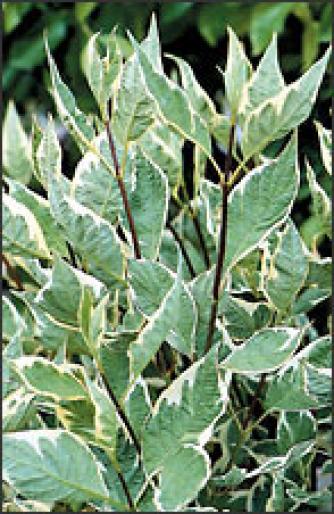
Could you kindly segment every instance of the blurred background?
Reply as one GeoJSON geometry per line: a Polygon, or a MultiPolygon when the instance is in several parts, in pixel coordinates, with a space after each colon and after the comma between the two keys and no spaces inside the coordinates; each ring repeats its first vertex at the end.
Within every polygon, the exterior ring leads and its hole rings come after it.
{"type": "MultiPolygon", "coordinates": [[[[3,17],[3,97],[5,109],[9,99],[13,99],[27,131],[31,129],[31,115],[34,111],[42,122],[48,111],[55,112],[49,90],[49,76],[43,42],[43,30],[47,28],[49,43],[63,79],[75,94],[79,107],[86,112],[95,111],[95,104],[81,69],[80,56],[91,34],[96,32],[109,33],[114,26],[118,25],[118,36],[124,55],[132,51],[126,37],[126,29],[130,29],[137,39],[141,40],[146,33],[152,11],[157,14],[163,50],[182,57],[191,64],[199,82],[221,108],[223,97],[223,82],[216,65],[225,68],[227,47],[227,26],[230,25],[243,41],[250,60],[256,66],[274,31],[278,33],[278,44],[281,67],[287,83],[299,77],[324,51],[331,39],[332,6],[330,1],[292,2],[248,2],[244,0],[237,2],[116,2],[14,2],[2,3],[3,17]]],[[[328,129],[331,124],[331,100],[332,88],[329,69],[322,86],[311,119],[303,124],[299,131],[299,147],[302,156],[306,155],[314,168],[320,183],[330,195],[331,182],[320,161],[318,137],[313,120],[319,120],[328,129]]],[[[312,236],[312,227],[310,205],[310,192],[302,172],[302,186],[293,216],[297,224],[302,227],[303,236],[307,243],[312,236]]],[[[65,156],[67,173],[71,173],[79,156],[75,147],[60,126],[59,133],[65,156]]],[[[324,255],[330,254],[330,243],[324,239],[321,251],[324,255]]],[[[166,60],[166,72],[170,73],[171,61],[166,60]]],[[[304,156],[300,161],[303,167],[304,156]]]]}

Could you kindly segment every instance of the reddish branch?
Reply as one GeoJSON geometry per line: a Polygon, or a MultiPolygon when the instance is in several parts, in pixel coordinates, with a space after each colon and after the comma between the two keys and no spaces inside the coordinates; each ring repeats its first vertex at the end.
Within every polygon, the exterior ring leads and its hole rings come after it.
{"type": "Polygon", "coordinates": [[[110,130],[110,126],[109,121],[106,121],[105,124],[110,150],[114,165],[116,177],[122,198],[124,207],[128,221],[133,243],[134,252],[136,259],[141,259],[141,254],[139,242],[136,231],[135,226],[134,220],[132,215],[129,202],[121,172],[118,160],[115,146],[113,138],[110,130]]]}
{"type": "Polygon", "coordinates": [[[211,347],[216,324],[218,306],[220,285],[222,272],[226,250],[227,226],[228,202],[228,197],[229,189],[228,182],[231,170],[232,162],[232,150],[235,127],[233,124],[230,130],[228,148],[225,162],[224,175],[224,181],[221,182],[222,198],[221,217],[218,254],[212,294],[212,302],[208,332],[205,349],[205,353],[209,351],[211,347]]]}

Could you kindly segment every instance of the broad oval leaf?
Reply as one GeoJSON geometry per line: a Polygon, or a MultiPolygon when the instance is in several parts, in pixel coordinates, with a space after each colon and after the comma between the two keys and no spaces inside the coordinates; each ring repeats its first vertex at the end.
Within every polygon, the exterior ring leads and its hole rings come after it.
{"type": "Polygon", "coordinates": [[[9,176],[25,184],[29,183],[33,170],[32,156],[29,142],[26,134],[24,131],[13,101],[9,101],[4,119],[2,140],[3,150],[3,163],[5,170],[9,176]]]}
{"type": "Polygon", "coordinates": [[[210,352],[195,363],[176,379],[162,394],[154,406],[152,419],[148,424],[143,435],[143,462],[148,474],[160,472],[160,488],[156,493],[157,502],[161,504],[164,510],[175,510],[188,503],[197,495],[198,490],[204,486],[209,476],[207,454],[202,449],[211,436],[213,428],[218,418],[224,413],[227,397],[227,389],[230,378],[228,372],[223,378],[219,375],[217,359],[218,348],[214,347],[210,352]],[[171,480],[171,474],[175,475],[176,468],[179,475],[184,477],[183,487],[176,486],[171,480]],[[192,490],[187,486],[186,477],[188,477],[192,490]],[[194,469],[188,465],[192,461],[194,465],[194,469]]]}
{"type": "Polygon", "coordinates": [[[296,295],[301,288],[305,281],[308,270],[308,265],[306,249],[294,224],[292,222],[287,225],[285,230],[279,234],[279,238],[277,246],[271,259],[269,273],[265,288],[267,294],[274,305],[280,310],[285,310],[291,305],[296,295]]]}
{"type": "Polygon", "coordinates": [[[290,131],[302,123],[309,115],[316,98],[330,55],[331,49],[329,48],[321,59],[314,64],[299,80],[285,87],[275,96],[268,99],[259,105],[255,110],[251,111],[245,122],[242,139],[242,148],[245,160],[251,156],[262,151],[269,142],[285,136],[290,131]]]}
{"type": "Polygon", "coordinates": [[[24,356],[15,360],[14,365],[19,374],[28,388],[39,394],[49,396],[57,400],[75,400],[87,398],[87,392],[82,384],[75,376],[68,367],[57,365],[42,357],[24,356]]]}
{"type": "Polygon", "coordinates": [[[297,159],[297,143],[295,135],[278,157],[249,172],[233,190],[229,196],[228,205],[228,213],[226,251],[224,266],[225,273],[240,260],[253,250],[260,242],[266,238],[273,229],[283,222],[290,212],[296,195],[299,182],[299,171],[297,159]]]}
{"type": "Polygon", "coordinates": [[[162,342],[166,340],[178,351],[189,356],[193,355],[195,329],[197,318],[196,308],[190,292],[184,285],[178,273],[173,285],[164,298],[160,306],[150,318],[149,322],[140,333],[138,339],[132,343],[129,350],[130,366],[130,379],[131,383],[137,378],[158,350],[162,342]]]}
{"type": "Polygon", "coordinates": [[[13,255],[19,255],[23,257],[35,257],[43,259],[51,259],[51,257],[41,228],[32,212],[23,204],[17,201],[12,197],[5,193],[3,195],[3,251],[7,252],[13,255]]]}
{"type": "MultiPolygon", "coordinates": [[[[97,499],[113,504],[103,479],[100,467],[92,452],[80,438],[66,431],[58,429],[54,430],[46,429],[44,430],[31,430],[4,435],[4,453],[3,457],[4,467],[4,478],[21,494],[30,499],[50,502],[54,501],[81,502],[97,499]]],[[[123,507],[116,502],[114,506],[123,507]]]]}
{"type": "Polygon", "coordinates": [[[265,328],[256,333],[243,344],[235,347],[231,353],[220,365],[224,368],[230,370],[236,373],[251,375],[261,373],[267,373],[275,370],[284,365],[292,355],[298,346],[300,341],[300,330],[288,327],[278,327],[274,328],[265,328]]]}

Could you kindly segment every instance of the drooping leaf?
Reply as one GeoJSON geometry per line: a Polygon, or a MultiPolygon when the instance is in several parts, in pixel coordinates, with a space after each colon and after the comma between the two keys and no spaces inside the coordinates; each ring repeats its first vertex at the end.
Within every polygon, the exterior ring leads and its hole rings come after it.
{"type": "Polygon", "coordinates": [[[15,255],[19,255],[23,257],[34,257],[44,259],[52,259],[48,248],[41,228],[32,212],[22,203],[17,201],[12,197],[5,193],[3,195],[3,251],[15,255]]]}
{"type": "Polygon", "coordinates": [[[209,439],[216,421],[224,409],[226,390],[229,380],[228,374],[223,378],[218,376],[217,359],[217,347],[214,347],[209,353],[194,364],[178,377],[169,388],[164,391],[155,405],[152,419],[145,430],[143,438],[143,461],[147,473],[153,473],[160,472],[160,489],[156,493],[156,500],[164,510],[177,510],[191,501],[205,484],[208,478],[209,464],[207,455],[203,447],[209,439]],[[174,482],[176,472],[182,479],[178,484],[174,482]],[[160,452],[162,446],[165,452],[160,452]]]}
{"type": "Polygon", "coordinates": [[[178,272],[173,285],[164,298],[159,307],[151,317],[148,323],[140,333],[138,339],[131,344],[129,352],[130,362],[130,379],[131,383],[136,379],[158,350],[162,342],[166,340],[176,349],[180,352],[189,356],[193,354],[193,345],[196,322],[196,309],[193,300],[189,291],[182,283],[181,277],[178,272]]]}
{"type": "Polygon", "coordinates": [[[308,269],[306,250],[304,246],[297,230],[293,223],[289,223],[284,231],[279,233],[277,246],[271,258],[269,273],[266,283],[266,292],[270,299],[277,309],[282,310],[287,309],[302,286],[305,280],[308,269]]]}
{"type": "Polygon", "coordinates": [[[62,256],[67,256],[67,250],[63,234],[62,234],[51,215],[48,201],[42,197],[18,182],[10,180],[8,183],[10,196],[16,200],[16,201],[21,203],[30,210],[35,217],[42,230],[47,246],[51,251],[55,251],[62,256]]]}
{"type": "Polygon", "coordinates": [[[79,315],[83,286],[88,287],[91,291],[95,303],[106,291],[102,283],[90,276],[72,267],[63,260],[58,259],[55,263],[50,278],[43,288],[39,292],[35,299],[35,303],[61,324],[65,324],[64,329],[68,326],[72,329],[79,326],[79,315]]]}
{"type": "Polygon", "coordinates": [[[232,352],[221,364],[223,368],[228,369],[236,373],[247,374],[251,375],[253,374],[270,372],[282,366],[291,356],[298,346],[300,337],[300,333],[298,329],[286,327],[271,328],[263,329],[256,333],[242,345],[236,346],[232,352]]]}
{"type": "Polygon", "coordinates": [[[271,410],[302,411],[308,409],[317,408],[319,405],[315,397],[308,392],[305,370],[300,364],[295,370],[291,369],[277,377],[274,377],[268,388],[264,402],[264,405],[267,410],[271,410]]]}
{"type": "Polygon", "coordinates": [[[113,505],[96,460],[91,451],[79,438],[70,433],[63,430],[34,430],[4,435],[4,476],[24,497],[42,501],[55,501],[82,502],[97,499],[101,499],[113,505]]]}
{"type": "Polygon", "coordinates": [[[164,266],[157,262],[146,260],[138,260],[132,259],[128,261],[128,277],[133,293],[134,301],[137,307],[142,311],[145,316],[150,317],[160,306],[164,298],[172,286],[174,281],[172,273],[164,266]]]}
{"type": "Polygon", "coordinates": [[[62,226],[64,231],[74,248],[80,255],[88,270],[92,273],[102,277],[109,282],[119,281],[123,281],[123,256],[121,243],[117,235],[115,228],[88,208],[83,206],[74,199],[63,192],[60,181],[54,178],[52,181],[52,186],[49,194],[49,198],[52,214],[58,223],[62,226]]]}
{"type": "Polygon", "coordinates": [[[44,358],[40,357],[24,356],[15,360],[15,367],[22,378],[27,387],[40,394],[52,397],[57,400],[59,399],[68,400],[83,399],[87,397],[87,392],[82,384],[75,376],[67,366],[58,366],[44,358]]]}
{"type": "MultiPolygon", "coordinates": [[[[135,228],[138,236],[141,252],[144,257],[150,259],[156,259],[158,254],[162,236],[162,232],[166,221],[168,204],[168,186],[166,178],[160,169],[149,160],[147,160],[139,149],[136,154],[134,165],[135,167],[135,185],[129,196],[130,209],[135,223],[135,228]],[[150,200],[154,198],[154,203],[150,200]]],[[[124,214],[123,213],[124,223],[126,223],[124,214]]]]}
{"type": "Polygon", "coordinates": [[[14,101],[9,101],[4,119],[2,140],[3,158],[3,164],[7,174],[16,180],[24,184],[29,183],[33,171],[32,154],[28,138],[23,128],[15,106],[14,101]]]}

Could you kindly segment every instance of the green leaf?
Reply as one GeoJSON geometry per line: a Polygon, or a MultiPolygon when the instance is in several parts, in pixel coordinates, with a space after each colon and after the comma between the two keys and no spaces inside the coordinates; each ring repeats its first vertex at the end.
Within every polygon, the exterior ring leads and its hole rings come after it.
{"type": "Polygon", "coordinates": [[[223,314],[226,328],[232,339],[240,340],[248,338],[257,330],[264,327],[269,321],[270,313],[269,309],[265,303],[256,302],[252,303],[239,298],[236,298],[226,293],[222,297],[220,301],[219,309],[223,314]]]}
{"type": "Polygon", "coordinates": [[[101,499],[115,506],[113,501],[109,496],[108,491],[103,480],[98,464],[90,449],[76,436],[63,430],[46,430],[32,430],[4,435],[4,471],[5,479],[14,486],[18,492],[28,498],[40,501],[63,501],[79,503],[95,499],[101,499]]]}
{"type": "Polygon", "coordinates": [[[42,183],[46,190],[48,187],[48,183],[49,175],[54,176],[61,176],[61,163],[62,157],[61,148],[55,131],[54,124],[51,117],[49,117],[47,126],[43,133],[36,155],[39,176],[42,183]]]}
{"type": "Polygon", "coordinates": [[[332,173],[332,131],[328,129],[324,128],[324,126],[319,122],[315,122],[315,124],[318,134],[320,146],[322,161],[327,172],[331,175],[332,173]]]}
{"type": "Polygon", "coordinates": [[[97,358],[102,339],[107,327],[107,316],[106,311],[109,300],[109,292],[104,296],[95,308],[93,306],[93,300],[91,292],[88,288],[84,287],[80,309],[81,328],[84,339],[87,345],[91,350],[93,357],[97,358]]]}
{"type": "Polygon", "coordinates": [[[287,327],[277,327],[273,328],[262,329],[241,345],[235,347],[232,352],[221,364],[223,368],[228,369],[234,372],[248,375],[271,372],[277,369],[287,362],[299,345],[300,337],[300,330],[287,327]]]}
{"type": "Polygon", "coordinates": [[[4,432],[10,432],[22,430],[27,427],[28,420],[34,414],[33,399],[35,394],[27,393],[24,387],[21,387],[12,392],[3,399],[3,410],[2,427],[4,432]]]}
{"type": "MultiPolygon", "coordinates": [[[[14,366],[28,388],[35,392],[52,398],[56,400],[62,399],[69,400],[83,399],[87,397],[87,392],[80,381],[74,375],[68,365],[58,366],[44,358],[31,356],[24,356],[15,360],[14,366]]],[[[72,371],[77,370],[72,365],[72,371]]]]}
{"type": "Polygon", "coordinates": [[[122,208],[122,202],[116,178],[110,173],[95,154],[91,152],[87,152],[78,163],[75,170],[75,174],[72,183],[72,193],[75,199],[79,203],[95,212],[99,216],[112,224],[116,223],[119,212],[122,208]]]}
{"type": "Polygon", "coordinates": [[[315,397],[310,395],[307,388],[306,376],[303,368],[300,364],[295,370],[292,368],[279,376],[274,377],[268,388],[264,402],[264,409],[278,411],[282,410],[291,411],[300,411],[317,408],[319,405],[315,397]]]}
{"type": "Polygon", "coordinates": [[[145,52],[153,67],[162,73],[162,68],[161,47],[159,37],[157,22],[155,13],[153,11],[151,18],[149,30],[147,35],[145,39],[141,42],[140,46],[145,52]]]}
{"type": "Polygon", "coordinates": [[[146,382],[140,378],[125,399],[124,403],[125,407],[125,411],[130,423],[138,437],[141,439],[145,430],[147,422],[152,412],[152,406],[148,388],[146,382]]]}
{"type": "Polygon", "coordinates": [[[20,121],[14,102],[11,100],[8,104],[4,119],[2,140],[3,158],[3,164],[7,174],[18,181],[26,184],[30,182],[33,170],[32,155],[29,141],[20,121]]]}
{"type": "Polygon", "coordinates": [[[4,192],[3,197],[3,251],[14,255],[18,255],[24,257],[35,257],[43,259],[52,259],[41,228],[32,212],[22,203],[17,201],[4,192]]]}
{"type": "Polygon", "coordinates": [[[95,135],[93,128],[88,122],[87,118],[77,106],[76,103],[75,98],[72,93],[62,80],[60,76],[56,65],[51,55],[48,44],[45,38],[45,46],[50,70],[52,86],[52,94],[60,117],[66,128],[73,136],[77,142],[80,149],[84,149],[90,146],[90,143],[95,135]]]}
{"type": "Polygon", "coordinates": [[[278,243],[270,261],[270,265],[269,274],[265,285],[265,289],[270,301],[274,304],[277,309],[284,311],[290,306],[298,292],[304,284],[308,270],[307,253],[297,230],[293,223],[289,222],[283,232],[278,233],[278,243]]]}
{"type": "Polygon", "coordinates": [[[261,103],[255,110],[251,111],[246,120],[244,125],[242,139],[242,149],[245,161],[251,156],[260,152],[266,147],[268,143],[284,136],[303,122],[309,115],[316,98],[330,55],[330,47],[321,59],[314,64],[302,77],[295,82],[285,87],[277,94],[261,103]]]}
{"type": "Polygon", "coordinates": [[[181,77],[181,83],[188,97],[190,103],[194,110],[207,125],[209,126],[216,115],[216,109],[214,104],[208,95],[201,86],[197,80],[191,67],[187,62],[180,58],[170,54],[166,54],[166,56],[174,61],[178,66],[181,77]]]}
{"type": "Polygon", "coordinates": [[[105,339],[101,345],[100,352],[100,356],[102,367],[108,383],[114,392],[115,396],[122,404],[124,401],[128,390],[130,370],[129,358],[128,353],[129,347],[132,341],[136,340],[137,334],[132,332],[128,333],[118,333],[114,334],[114,339],[110,340],[105,339]]]}
{"type": "MultiPolygon", "coordinates": [[[[135,186],[129,194],[129,203],[140,245],[141,252],[144,258],[152,259],[156,259],[158,255],[164,226],[166,221],[168,205],[168,185],[166,177],[159,168],[147,159],[145,157],[140,150],[137,150],[134,162],[135,170],[135,186]],[[154,197],[154,202],[150,201],[154,197]]],[[[128,226],[125,217],[123,212],[124,223],[128,226]]]]}
{"type": "Polygon", "coordinates": [[[18,182],[10,180],[8,180],[10,196],[27,207],[35,217],[42,230],[46,243],[49,249],[63,256],[67,256],[67,250],[65,241],[63,235],[56,224],[52,216],[51,217],[49,202],[42,197],[18,182]]]}
{"type": "Polygon", "coordinates": [[[124,272],[123,265],[123,252],[121,243],[117,235],[115,228],[106,221],[98,216],[93,211],[77,202],[73,197],[66,195],[62,189],[62,184],[58,179],[50,177],[50,185],[49,198],[52,214],[60,226],[61,226],[76,252],[80,254],[88,270],[93,274],[105,281],[112,284],[115,281],[123,281],[124,272]]]}
{"type": "Polygon", "coordinates": [[[218,348],[214,347],[207,355],[199,360],[178,377],[162,394],[155,405],[152,419],[147,426],[143,436],[143,459],[145,468],[148,474],[160,472],[160,490],[156,490],[156,502],[164,510],[176,511],[193,500],[209,478],[209,464],[208,457],[203,448],[211,436],[214,425],[224,410],[226,398],[226,390],[229,380],[229,374],[223,378],[218,376],[217,359],[218,348]],[[180,478],[175,484],[175,476],[180,478]]]}
{"type": "Polygon", "coordinates": [[[2,303],[2,335],[3,339],[8,341],[17,335],[20,335],[26,328],[26,324],[23,317],[19,313],[16,307],[8,297],[4,295],[2,303]]]}
{"type": "Polygon", "coordinates": [[[191,356],[194,350],[193,346],[196,322],[196,309],[191,295],[188,289],[182,282],[179,272],[176,277],[173,285],[163,300],[160,306],[151,317],[149,321],[140,334],[137,340],[131,344],[129,356],[130,360],[130,379],[131,383],[137,378],[158,350],[162,342],[166,340],[177,350],[186,355],[191,356]]]}
{"type": "Polygon", "coordinates": [[[70,432],[79,435],[86,442],[93,445],[94,444],[95,422],[94,418],[95,414],[95,407],[87,397],[85,400],[79,400],[69,401],[61,400],[54,405],[56,415],[64,428],[70,432]]]}
{"type": "Polygon", "coordinates": [[[85,381],[89,394],[91,400],[94,406],[95,410],[94,423],[95,421],[95,442],[101,447],[106,449],[109,456],[114,456],[116,451],[116,438],[118,425],[116,411],[115,407],[105,390],[100,387],[96,383],[89,379],[85,372],[85,381]]]}
{"type": "Polygon", "coordinates": [[[73,268],[63,260],[57,259],[55,263],[49,280],[36,296],[35,303],[47,313],[64,328],[75,331],[75,327],[79,327],[79,316],[83,286],[87,287],[91,290],[95,303],[105,292],[105,288],[102,283],[97,280],[93,277],[73,268]]]}
{"type": "Polygon", "coordinates": [[[173,286],[174,280],[172,272],[168,268],[157,262],[145,260],[128,259],[128,278],[132,292],[133,300],[137,308],[148,318],[154,314],[160,306],[163,300],[173,286]]]}
{"type": "Polygon", "coordinates": [[[182,506],[188,504],[206,484],[210,475],[210,462],[206,452],[202,449],[191,445],[180,447],[177,453],[166,459],[160,476],[161,485],[160,490],[155,500],[160,509],[159,510],[175,512],[181,510],[182,506]],[[191,473],[186,472],[191,469],[191,473]],[[174,477],[178,477],[176,481],[174,477]]]}
{"type": "Polygon", "coordinates": [[[317,181],[315,173],[307,160],[306,165],[307,178],[309,186],[311,192],[312,204],[312,210],[314,215],[318,222],[317,225],[318,230],[314,233],[313,238],[316,240],[325,233],[329,237],[331,237],[331,203],[330,199],[327,194],[317,181]]]}
{"type": "Polygon", "coordinates": [[[169,79],[159,70],[155,69],[145,53],[131,36],[131,42],[138,56],[145,80],[146,87],[154,98],[163,121],[177,130],[185,138],[190,140],[199,145],[202,150],[209,156],[211,151],[210,139],[207,131],[203,123],[199,117],[192,109],[186,94],[180,87],[169,79]]]}
{"type": "Polygon", "coordinates": [[[173,190],[177,187],[182,175],[182,147],[183,141],[179,135],[169,130],[167,126],[156,120],[153,126],[150,127],[141,137],[137,143],[145,157],[156,165],[166,173],[170,187],[173,190]]]}
{"type": "Polygon", "coordinates": [[[306,347],[303,351],[307,357],[308,362],[313,366],[317,368],[331,368],[331,346],[332,344],[330,335],[326,335],[316,339],[306,347]]]}
{"type": "Polygon", "coordinates": [[[278,62],[277,49],[277,35],[274,34],[271,42],[259,63],[257,68],[246,85],[240,105],[240,110],[244,119],[250,112],[255,109],[265,101],[276,95],[284,88],[285,84],[278,62]]]}
{"type": "Polygon", "coordinates": [[[296,444],[301,442],[310,440],[315,438],[317,425],[315,419],[311,413],[307,411],[293,412],[289,412],[281,411],[277,427],[277,442],[279,453],[285,453],[296,444]]]}
{"type": "Polygon", "coordinates": [[[143,79],[141,74],[141,70],[137,55],[133,54],[126,63],[122,71],[120,79],[120,88],[117,97],[117,107],[112,118],[113,129],[119,142],[124,145],[136,140],[153,124],[155,116],[155,102],[146,90],[143,79]]]}
{"type": "Polygon", "coordinates": [[[225,92],[228,103],[231,110],[231,116],[234,121],[237,115],[241,99],[242,98],[245,86],[252,72],[252,68],[241,43],[234,32],[231,27],[228,27],[228,32],[229,42],[226,68],[224,74],[225,92]]]}
{"type": "Polygon", "coordinates": [[[224,263],[224,269],[225,273],[240,260],[252,251],[260,242],[264,240],[275,227],[282,223],[291,210],[293,201],[295,197],[299,180],[299,172],[297,160],[297,143],[295,135],[277,158],[262,165],[248,173],[230,193],[228,203],[228,218],[226,252],[224,263]]]}

